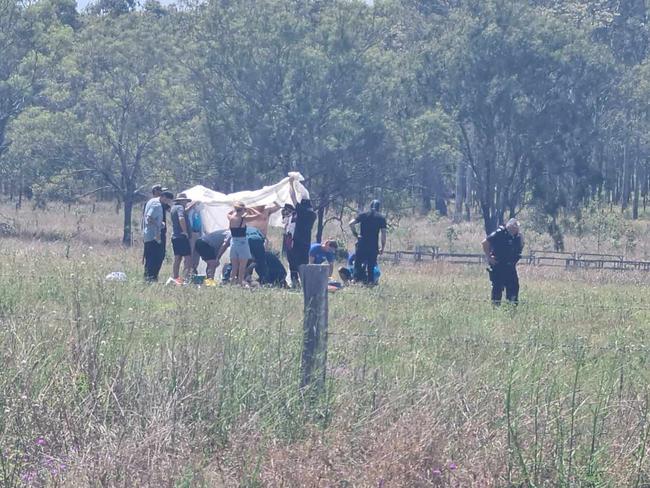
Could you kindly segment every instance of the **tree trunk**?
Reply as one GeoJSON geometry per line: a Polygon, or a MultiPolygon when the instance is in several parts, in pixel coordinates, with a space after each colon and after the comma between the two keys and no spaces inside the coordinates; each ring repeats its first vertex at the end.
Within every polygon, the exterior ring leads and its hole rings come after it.
{"type": "Polygon", "coordinates": [[[124,194],[124,221],[122,245],[129,247],[132,245],[132,220],[133,198],[133,194],[132,192],[129,194],[124,194]]]}
{"type": "Polygon", "coordinates": [[[466,184],[465,197],[465,220],[470,222],[471,218],[471,206],[473,202],[473,179],[474,181],[471,165],[465,163],[466,176],[465,177],[466,184]]]}
{"type": "Polygon", "coordinates": [[[463,204],[465,200],[466,182],[466,161],[461,161],[458,165],[456,171],[455,197],[454,214],[454,222],[458,223],[462,220],[463,204]]]}
{"type": "Polygon", "coordinates": [[[322,242],[324,226],[324,216],[326,207],[322,205],[318,207],[317,216],[317,225],[316,242],[322,242]]]}
{"type": "Polygon", "coordinates": [[[623,144],[623,170],[621,186],[621,207],[623,211],[628,207],[630,196],[630,191],[631,171],[628,154],[627,141],[623,144]]]}
{"type": "Polygon", "coordinates": [[[429,213],[432,209],[432,204],[431,204],[433,193],[434,180],[433,171],[433,162],[426,160],[421,163],[421,170],[419,186],[421,198],[421,212],[425,215],[429,213]]]}
{"type": "Polygon", "coordinates": [[[426,215],[427,214],[432,210],[431,199],[431,193],[428,188],[424,188],[422,191],[421,200],[421,206],[422,214],[426,215]]]}
{"type": "Polygon", "coordinates": [[[481,206],[482,213],[484,224],[484,229],[487,236],[496,230],[498,225],[498,216],[496,210],[492,208],[488,203],[482,203],[481,206]]]}
{"type": "Polygon", "coordinates": [[[438,194],[436,194],[435,199],[435,207],[437,212],[442,216],[448,216],[448,212],[447,203],[445,199],[442,195],[438,194]]]}
{"type": "Polygon", "coordinates": [[[633,189],[634,193],[633,197],[632,218],[635,220],[637,220],[639,216],[640,178],[640,171],[638,158],[638,149],[634,161],[634,171],[633,175],[634,181],[634,185],[633,189]]]}

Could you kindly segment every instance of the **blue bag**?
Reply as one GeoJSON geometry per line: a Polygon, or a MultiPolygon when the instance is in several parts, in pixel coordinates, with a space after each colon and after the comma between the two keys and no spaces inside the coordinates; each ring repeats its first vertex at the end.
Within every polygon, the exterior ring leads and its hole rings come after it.
{"type": "Polygon", "coordinates": [[[202,225],[201,218],[200,214],[198,210],[195,210],[192,214],[192,218],[191,225],[193,232],[195,232],[200,233],[202,229],[202,225]]]}

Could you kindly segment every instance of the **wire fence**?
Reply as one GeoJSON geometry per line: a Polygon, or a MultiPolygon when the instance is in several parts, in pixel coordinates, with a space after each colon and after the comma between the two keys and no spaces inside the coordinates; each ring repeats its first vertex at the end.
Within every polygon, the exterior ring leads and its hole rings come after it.
{"type": "MultiPolygon", "coordinates": [[[[523,256],[518,264],[542,267],[551,267],[569,269],[609,270],[622,271],[650,271],[650,261],[642,260],[628,260],[622,255],[572,252],[574,253],[533,250],[527,255],[523,256]]],[[[442,252],[435,246],[416,246],[415,250],[391,251],[384,252],[379,261],[391,263],[396,265],[412,263],[435,262],[444,262],[452,264],[487,265],[485,255],[480,253],[448,253],[442,252]]]]}

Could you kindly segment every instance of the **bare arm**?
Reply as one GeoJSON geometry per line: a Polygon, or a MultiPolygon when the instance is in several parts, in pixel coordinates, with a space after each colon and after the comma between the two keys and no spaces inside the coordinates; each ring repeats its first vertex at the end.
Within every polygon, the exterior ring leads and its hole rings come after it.
{"type": "Polygon", "coordinates": [[[492,265],[496,264],[496,260],[494,258],[491,254],[491,247],[490,242],[486,239],[484,239],[481,244],[488,263],[492,265]]]}
{"type": "Polygon", "coordinates": [[[356,226],[358,222],[357,217],[349,222],[349,227],[352,233],[355,238],[358,238],[358,234],[356,228],[356,226]]]}
{"type": "Polygon", "coordinates": [[[294,208],[298,205],[298,203],[295,189],[294,184],[294,180],[292,179],[290,180],[289,191],[290,197],[292,201],[294,208]]]}
{"type": "Polygon", "coordinates": [[[243,220],[247,222],[253,221],[263,216],[262,212],[256,209],[252,208],[248,208],[244,214],[242,216],[243,220]]]}
{"type": "Polygon", "coordinates": [[[216,257],[217,262],[220,262],[220,260],[223,255],[229,247],[231,238],[229,237],[225,239],[217,254],[217,259],[216,257]]]}
{"type": "Polygon", "coordinates": [[[186,220],[184,216],[179,216],[179,224],[183,233],[185,233],[188,237],[189,235],[189,233],[187,224],[186,220]]]}

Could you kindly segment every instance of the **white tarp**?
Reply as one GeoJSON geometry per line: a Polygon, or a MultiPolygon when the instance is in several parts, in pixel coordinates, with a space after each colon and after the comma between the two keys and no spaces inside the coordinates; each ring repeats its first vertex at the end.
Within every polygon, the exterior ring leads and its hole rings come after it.
{"type": "MultiPolygon", "coordinates": [[[[290,195],[290,176],[294,178],[297,201],[309,197],[309,193],[301,183],[304,179],[300,173],[294,172],[274,185],[266,186],[261,189],[253,191],[245,191],[229,194],[217,192],[200,185],[191,188],[183,192],[193,201],[200,202],[199,208],[204,232],[211,232],[217,230],[229,228],[227,215],[233,208],[233,202],[240,201],[251,207],[264,205],[269,206],[277,202],[282,205],[292,202],[290,195]]],[[[274,212],[268,223],[273,226],[282,226],[281,212],[274,212]]]]}

